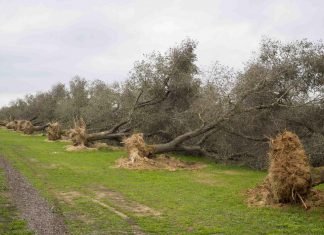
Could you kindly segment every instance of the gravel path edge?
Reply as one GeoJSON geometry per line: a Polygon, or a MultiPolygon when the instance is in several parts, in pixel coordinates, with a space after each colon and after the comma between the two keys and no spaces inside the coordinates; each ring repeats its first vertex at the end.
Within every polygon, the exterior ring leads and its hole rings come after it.
{"type": "Polygon", "coordinates": [[[30,228],[38,235],[65,235],[69,234],[63,219],[59,214],[57,214],[49,204],[28,181],[26,178],[10,165],[10,163],[2,156],[0,156],[0,167],[4,169],[6,176],[7,181],[9,188],[10,194],[22,217],[26,220],[30,228]]]}

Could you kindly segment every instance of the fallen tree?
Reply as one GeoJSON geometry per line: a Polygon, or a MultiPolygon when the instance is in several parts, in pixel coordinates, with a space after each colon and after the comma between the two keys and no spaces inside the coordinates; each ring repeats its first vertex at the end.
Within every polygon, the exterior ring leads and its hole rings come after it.
{"type": "Polygon", "coordinates": [[[94,133],[89,134],[87,133],[87,129],[85,121],[81,118],[78,118],[80,119],[74,121],[74,128],[70,129],[69,134],[69,136],[74,146],[90,147],[92,143],[92,142],[100,140],[116,140],[120,142],[126,136],[130,134],[130,130],[126,129],[120,130],[120,126],[121,127],[127,124],[129,122],[122,122],[116,125],[110,129],[105,131],[94,133]]]}
{"type": "Polygon", "coordinates": [[[70,129],[69,136],[73,143],[73,146],[82,146],[89,147],[93,142],[101,140],[115,140],[120,142],[127,136],[131,135],[132,127],[129,127],[130,122],[131,123],[133,116],[136,111],[145,107],[152,106],[164,101],[168,97],[170,93],[167,89],[162,98],[154,97],[151,100],[139,101],[143,94],[143,89],[138,94],[132,107],[128,115],[128,118],[116,124],[107,130],[93,133],[88,133],[87,127],[85,121],[81,118],[74,120],[74,128],[70,129]]]}
{"type": "Polygon", "coordinates": [[[14,129],[17,123],[17,121],[13,120],[10,121],[6,124],[6,128],[9,129],[14,129]]]}
{"type": "MultiPolygon", "coordinates": [[[[318,178],[311,174],[311,169],[308,158],[300,141],[297,135],[289,131],[285,131],[282,133],[278,134],[275,138],[270,140],[270,147],[269,154],[270,165],[268,169],[268,174],[263,183],[255,189],[254,189],[249,192],[250,196],[249,201],[251,205],[263,206],[290,203],[301,203],[307,210],[309,207],[306,202],[312,204],[312,200],[317,200],[316,194],[321,193],[311,189],[314,186],[319,184],[324,181],[320,177],[318,178]]],[[[324,171],[319,171],[321,175],[324,171]]]]}
{"type": "Polygon", "coordinates": [[[61,127],[59,123],[57,122],[51,122],[53,123],[49,123],[46,129],[48,141],[49,140],[53,141],[61,139],[61,127]]]}
{"type": "Polygon", "coordinates": [[[9,123],[6,121],[0,121],[0,126],[4,126],[4,127],[9,123]]]}
{"type": "Polygon", "coordinates": [[[15,121],[11,121],[6,125],[7,129],[12,129],[16,131],[22,132],[25,134],[31,135],[32,134],[35,132],[39,131],[43,131],[47,126],[47,123],[46,125],[34,126],[31,121],[25,120],[13,120],[15,121]]]}
{"type": "Polygon", "coordinates": [[[125,146],[128,156],[127,158],[122,158],[117,160],[117,167],[121,168],[134,169],[166,169],[172,171],[174,171],[180,168],[183,169],[189,169],[193,170],[195,169],[199,169],[205,166],[204,164],[196,163],[185,162],[170,156],[162,154],[160,155],[154,156],[154,158],[150,158],[150,146],[145,144],[142,133],[138,133],[130,136],[131,137],[124,138],[123,142],[125,146]]]}
{"type": "MultiPolygon", "coordinates": [[[[228,120],[234,116],[246,112],[250,112],[255,110],[268,109],[273,108],[280,105],[280,97],[272,103],[265,105],[260,105],[252,107],[243,108],[242,105],[246,97],[250,92],[256,91],[263,85],[260,82],[259,86],[249,91],[247,91],[246,95],[242,96],[241,99],[234,104],[223,115],[219,116],[217,120],[209,123],[203,122],[202,126],[194,130],[185,133],[178,136],[166,143],[160,144],[156,144],[152,145],[151,153],[156,154],[177,151],[182,151],[194,153],[199,153],[203,155],[215,158],[220,158],[217,153],[217,151],[204,148],[205,141],[219,129],[225,129],[221,124],[228,120]],[[195,144],[186,144],[186,141],[196,139],[195,144]]],[[[266,138],[259,138],[243,136],[242,134],[234,133],[237,135],[241,135],[241,137],[253,139],[257,141],[266,141],[266,138]]]]}

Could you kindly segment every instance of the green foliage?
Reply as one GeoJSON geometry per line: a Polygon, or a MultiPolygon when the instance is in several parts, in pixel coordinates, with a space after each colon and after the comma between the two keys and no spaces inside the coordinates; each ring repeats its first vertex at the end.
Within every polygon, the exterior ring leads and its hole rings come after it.
{"type": "Polygon", "coordinates": [[[243,71],[237,71],[217,63],[208,71],[203,71],[197,67],[196,42],[189,39],[185,40],[171,48],[164,53],[154,52],[145,56],[143,60],[135,62],[127,80],[119,83],[110,84],[100,81],[89,82],[79,77],[72,79],[68,87],[58,84],[49,91],[27,96],[0,110],[0,121],[11,117],[17,119],[29,119],[37,116],[36,122],[58,121],[66,129],[71,128],[74,118],[81,117],[86,121],[89,133],[107,130],[119,123],[129,120],[121,129],[145,133],[147,143],[155,144],[168,142],[179,136],[220,120],[220,124],[213,127],[211,133],[202,133],[185,141],[188,146],[198,146],[210,153],[215,153],[222,158],[233,159],[233,163],[242,163],[257,168],[265,168],[267,163],[266,158],[267,142],[255,140],[273,136],[285,129],[289,129],[299,135],[314,166],[324,165],[324,146],[320,144],[324,136],[324,95],[324,42],[314,42],[303,40],[285,43],[267,38],[261,41],[260,48],[254,57],[248,61],[243,71]],[[208,138],[201,142],[204,134],[208,134],[208,138]]]}

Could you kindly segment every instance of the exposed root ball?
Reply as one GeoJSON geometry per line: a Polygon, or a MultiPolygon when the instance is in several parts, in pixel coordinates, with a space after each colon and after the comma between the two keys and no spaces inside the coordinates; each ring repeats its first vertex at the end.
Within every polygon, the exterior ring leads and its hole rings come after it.
{"type": "Polygon", "coordinates": [[[47,136],[48,140],[49,140],[53,141],[61,139],[61,127],[59,123],[57,122],[53,123],[49,123],[47,129],[46,128],[47,132],[47,136]]]}
{"type": "Polygon", "coordinates": [[[69,136],[72,141],[74,146],[86,146],[87,144],[87,138],[86,125],[83,119],[81,117],[80,119],[74,122],[74,128],[70,130],[69,135],[69,136]]]}
{"type": "Polygon", "coordinates": [[[0,126],[5,126],[9,123],[7,121],[0,121],[0,126]]]}
{"type": "Polygon", "coordinates": [[[34,133],[34,128],[33,124],[29,121],[25,121],[20,125],[22,125],[21,128],[21,132],[22,130],[24,134],[30,135],[34,133]]]}
{"type": "Polygon", "coordinates": [[[270,141],[270,149],[269,153],[270,165],[268,171],[268,175],[263,184],[259,186],[255,189],[250,191],[249,205],[271,205],[275,204],[296,202],[301,203],[306,207],[305,201],[310,194],[311,184],[311,172],[309,162],[302,145],[297,135],[288,131],[286,131],[278,135],[270,141]]]}
{"type": "Polygon", "coordinates": [[[144,157],[145,158],[138,158],[135,162],[131,162],[128,158],[122,158],[117,160],[116,163],[116,167],[118,168],[122,168],[138,170],[152,170],[163,169],[171,171],[174,171],[178,169],[187,169],[191,170],[200,169],[204,167],[205,167],[205,165],[200,163],[196,163],[186,162],[180,160],[173,157],[170,157],[166,155],[161,155],[152,159],[144,157]]]}
{"type": "Polygon", "coordinates": [[[18,120],[17,119],[16,124],[14,128],[15,131],[22,131],[22,127],[25,121],[26,120],[18,120]]]}
{"type": "Polygon", "coordinates": [[[6,124],[6,128],[9,129],[14,129],[16,125],[17,121],[10,121],[10,122],[6,124]]]}
{"type": "Polygon", "coordinates": [[[286,130],[285,132],[277,136],[275,139],[271,140],[269,156],[270,160],[269,174],[268,175],[269,182],[275,201],[282,202],[291,202],[301,200],[299,197],[306,197],[311,187],[311,174],[309,162],[302,145],[297,135],[286,130]]]}
{"type": "Polygon", "coordinates": [[[187,163],[172,157],[166,155],[154,156],[153,158],[149,158],[152,152],[152,148],[148,145],[145,144],[142,133],[137,133],[123,140],[126,150],[128,154],[128,158],[122,158],[116,161],[116,168],[137,169],[166,169],[171,171],[175,171],[177,169],[197,169],[203,167],[203,164],[193,163],[187,163]]]}
{"type": "Polygon", "coordinates": [[[149,155],[149,151],[147,146],[143,138],[143,134],[141,133],[136,133],[138,134],[134,134],[128,138],[126,138],[123,140],[130,162],[133,163],[138,160],[140,160],[147,157],[149,155]]]}

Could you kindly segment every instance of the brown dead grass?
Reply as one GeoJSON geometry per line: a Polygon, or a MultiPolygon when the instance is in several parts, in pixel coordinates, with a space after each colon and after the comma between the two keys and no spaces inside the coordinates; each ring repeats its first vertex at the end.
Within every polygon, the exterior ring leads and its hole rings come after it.
{"type": "Polygon", "coordinates": [[[110,201],[114,206],[116,206],[121,209],[121,210],[135,213],[138,216],[160,216],[161,214],[160,212],[147,206],[134,201],[130,200],[126,198],[120,193],[116,191],[110,190],[102,186],[95,188],[94,189],[96,199],[100,200],[103,199],[110,201]]]}
{"type": "Polygon", "coordinates": [[[76,152],[91,151],[96,151],[99,150],[95,148],[91,148],[83,145],[79,145],[75,146],[73,145],[69,145],[65,147],[66,151],[71,152],[76,152]]]}
{"type": "MultiPolygon", "coordinates": [[[[111,146],[105,143],[99,143],[101,142],[97,143],[90,144],[87,146],[83,145],[79,145],[73,146],[75,145],[69,145],[65,147],[66,151],[73,152],[91,151],[101,150],[106,149],[114,151],[119,151],[124,150],[123,148],[114,146],[111,146]]],[[[71,141],[63,140],[59,140],[62,142],[69,142],[71,141]]]]}
{"type": "MultiPolygon", "coordinates": [[[[300,204],[300,203],[296,201],[295,203],[289,204],[285,203],[277,202],[273,200],[273,196],[270,190],[267,186],[266,184],[261,184],[255,188],[247,191],[247,204],[252,207],[275,207],[273,208],[281,207],[285,207],[289,206],[293,204],[300,204]]],[[[308,210],[315,207],[319,207],[324,205],[324,192],[323,190],[311,189],[308,194],[304,201],[305,204],[308,210]]]]}
{"type": "Polygon", "coordinates": [[[58,193],[57,197],[62,200],[66,203],[70,205],[73,205],[74,201],[75,200],[83,196],[83,194],[77,191],[70,191],[68,192],[62,192],[58,193]]]}
{"type": "Polygon", "coordinates": [[[296,204],[297,203],[301,204],[307,209],[312,206],[316,206],[318,201],[321,201],[323,192],[317,190],[311,190],[311,174],[309,162],[302,145],[297,135],[288,131],[286,131],[276,136],[274,139],[271,139],[269,152],[270,164],[268,171],[268,175],[262,184],[253,189],[248,191],[248,204],[256,206],[281,206],[288,203],[296,204]]]}
{"type": "Polygon", "coordinates": [[[63,167],[59,164],[51,163],[53,164],[44,164],[43,163],[42,168],[47,169],[58,169],[63,167]]]}
{"type": "Polygon", "coordinates": [[[205,165],[201,163],[187,162],[182,161],[173,157],[172,157],[165,155],[160,155],[153,158],[142,157],[133,162],[128,158],[122,158],[117,160],[116,163],[115,167],[120,168],[130,169],[137,170],[154,170],[163,169],[171,171],[175,171],[178,169],[185,169],[194,170],[203,168],[205,165]]]}
{"type": "MultiPolygon", "coordinates": [[[[117,212],[124,213],[120,211],[131,212],[139,216],[160,216],[161,214],[160,212],[147,206],[134,201],[128,199],[120,193],[106,188],[102,186],[93,187],[92,192],[94,192],[94,197],[91,197],[91,201],[98,202],[101,204],[105,204],[102,200],[108,200],[112,206],[108,206],[112,208],[117,212]]],[[[83,197],[88,198],[89,196],[77,191],[71,191],[67,192],[61,192],[57,194],[58,199],[59,198],[69,205],[73,205],[75,200],[83,197]]]]}
{"type": "Polygon", "coordinates": [[[229,175],[244,175],[244,173],[236,170],[225,170],[221,172],[221,173],[229,175]]]}
{"type": "Polygon", "coordinates": [[[226,183],[224,183],[224,181],[217,179],[214,174],[208,173],[201,171],[196,171],[192,178],[193,178],[194,182],[196,182],[205,185],[212,186],[216,186],[221,187],[226,185],[226,183]]]}

